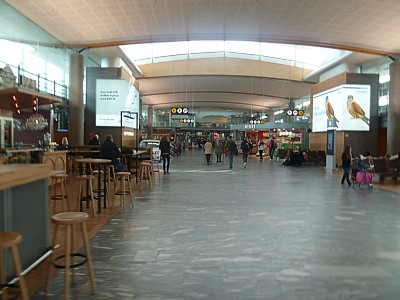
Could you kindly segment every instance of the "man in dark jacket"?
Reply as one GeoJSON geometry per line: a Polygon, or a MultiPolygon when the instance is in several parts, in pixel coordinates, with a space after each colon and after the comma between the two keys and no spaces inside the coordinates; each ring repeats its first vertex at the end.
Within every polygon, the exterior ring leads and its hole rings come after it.
{"type": "Polygon", "coordinates": [[[159,146],[160,151],[161,149],[161,155],[163,163],[163,168],[164,174],[170,174],[169,167],[170,169],[170,158],[171,148],[170,143],[168,140],[167,136],[164,135],[161,140],[159,146]]]}
{"type": "Polygon", "coordinates": [[[117,146],[113,141],[113,137],[111,134],[107,134],[109,135],[106,135],[105,140],[101,145],[100,147],[101,157],[105,159],[109,159],[111,160],[113,165],[116,167],[116,171],[119,172],[123,171],[123,165],[122,163],[118,161],[118,159],[121,155],[121,153],[117,146]]]}
{"type": "Polygon", "coordinates": [[[242,153],[243,159],[244,168],[248,167],[247,166],[248,158],[249,152],[250,154],[251,145],[248,140],[247,137],[244,137],[244,139],[241,144],[242,153]]]}
{"type": "Polygon", "coordinates": [[[228,139],[228,141],[226,143],[226,148],[228,152],[228,156],[229,168],[232,169],[233,167],[233,158],[236,154],[237,156],[237,146],[235,142],[232,137],[233,136],[229,136],[228,139]]]}

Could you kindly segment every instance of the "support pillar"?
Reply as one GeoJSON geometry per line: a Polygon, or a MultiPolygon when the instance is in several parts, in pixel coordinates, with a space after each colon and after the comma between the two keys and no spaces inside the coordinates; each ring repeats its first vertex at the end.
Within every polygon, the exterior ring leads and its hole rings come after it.
{"type": "Polygon", "coordinates": [[[272,123],[273,121],[274,123],[274,111],[273,109],[269,109],[268,114],[268,122],[272,123]]]}
{"type": "Polygon", "coordinates": [[[151,105],[149,105],[148,108],[147,116],[148,120],[148,125],[147,123],[148,131],[148,138],[151,139],[153,138],[153,106],[151,105]]]}
{"type": "Polygon", "coordinates": [[[70,145],[75,146],[84,145],[84,116],[83,93],[84,65],[84,57],[79,54],[72,54],[70,57],[69,82],[70,83],[69,90],[69,125],[68,129],[69,137],[69,141],[70,145]]]}
{"type": "Polygon", "coordinates": [[[397,120],[400,120],[400,61],[393,61],[390,66],[390,80],[389,101],[388,112],[387,135],[387,153],[392,154],[397,154],[400,150],[400,122],[397,120]]]}

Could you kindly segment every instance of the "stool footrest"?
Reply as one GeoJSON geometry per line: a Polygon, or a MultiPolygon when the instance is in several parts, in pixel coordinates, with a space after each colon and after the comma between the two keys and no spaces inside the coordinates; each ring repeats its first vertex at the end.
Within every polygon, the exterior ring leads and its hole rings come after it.
{"type": "MultiPolygon", "coordinates": [[[[87,262],[87,258],[86,255],[79,253],[72,253],[71,252],[70,257],[80,257],[85,259],[80,262],[73,264],[70,265],[69,268],[75,268],[79,267],[83,265],[87,262]]],[[[66,257],[66,255],[62,255],[57,257],[52,261],[53,266],[56,268],[60,269],[64,269],[67,267],[64,265],[55,264],[57,263],[55,262],[66,257]]]]}
{"type": "Polygon", "coordinates": [[[0,284],[0,290],[6,288],[18,288],[20,287],[16,284],[0,284]]]}
{"type": "MultiPolygon", "coordinates": [[[[116,192],[115,195],[120,195],[118,196],[124,195],[124,192],[122,191],[118,191],[120,192],[116,192]]],[[[129,189],[128,191],[125,191],[125,195],[130,195],[129,189]]]]}
{"type": "Polygon", "coordinates": [[[52,200],[62,200],[67,198],[67,197],[60,194],[58,195],[54,195],[50,197],[52,200]]]}

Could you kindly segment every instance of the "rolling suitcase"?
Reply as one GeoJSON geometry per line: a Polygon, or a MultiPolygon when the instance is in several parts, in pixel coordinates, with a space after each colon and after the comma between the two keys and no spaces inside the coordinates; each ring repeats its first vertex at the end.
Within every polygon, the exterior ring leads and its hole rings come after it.
{"type": "Polygon", "coordinates": [[[369,188],[372,188],[373,174],[372,172],[360,171],[358,171],[356,175],[356,181],[360,187],[363,183],[364,184],[368,185],[369,188]]]}

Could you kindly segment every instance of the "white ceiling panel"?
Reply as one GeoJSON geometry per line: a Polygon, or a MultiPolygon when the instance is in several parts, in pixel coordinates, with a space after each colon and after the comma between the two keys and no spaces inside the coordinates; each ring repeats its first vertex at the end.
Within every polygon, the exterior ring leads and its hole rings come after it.
{"type": "Polygon", "coordinates": [[[306,44],[330,44],[393,53],[400,53],[400,37],[397,33],[400,23],[398,15],[400,8],[400,1],[396,0],[285,0],[254,1],[244,0],[158,0],[154,1],[144,0],[12,0],[5,0],[9,4],[64,43],[86,45],[114,41],[126,42],[165,41],[204,39],[239,39],[261,41],[275,39],[285,41],[296,41],[306,44]]]}
{"type": "MultiPolygon", "coordinates": [[[[10,5],[52,35],[64,45],[80,48],[132,43],[197,40],[239,40],[289,43],[330,47],[383,55],[396,55],[400,53],[399,17],[400,1],[396,0],[248,0],[71,0],[4,0],[10,5]]],[[[171,77],[167,76],[159,78],[138,78],[144,104],[164,105],[171,102],[171,94],[175,96],[190,94],[199,105],[209,105],[209,101],[214,101],[216,106],[226,107],[235,106],[249,107],[248,103],[260,107],[277,107],[286,106],[289,98],[296,98],[309,94],[311,84],[266,78],[233,76],[211,76],[171,77]]],[[[352,63],[359,61],[353,56],[352,63]]]]}

